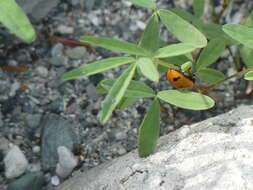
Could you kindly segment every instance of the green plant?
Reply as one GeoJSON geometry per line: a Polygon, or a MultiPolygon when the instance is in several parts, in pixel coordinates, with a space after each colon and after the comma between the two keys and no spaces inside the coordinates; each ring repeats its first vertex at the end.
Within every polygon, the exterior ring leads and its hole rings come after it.
{"type": "MultiPolygon", "coordinates": [[[[138,149],[140,157],[146,157],[154,152],[159,135],[160,127],[160,102],[161,100],[182,108],[196,110],[204,110],[213,107],[215,103],[213,99],[208,97],[208,93],[221,83],[233,77],[245,74],[245,79],[252,80],[253,76],[252,68],[253,64],[250,60],[253,55],[253,29],[246,26],[228,24],[223,26],[216,23],[210,23],[206,24],[201,18],[203,13],[205,0],[194,0],[193,6],[194,10],[194,15],[179,9],[173,9],[169,10],[157,9],[156,5],[152,1],[146,0],[129,0],[132,2],[146,8],[152,9],[153,13],[149,19],[145,30],[140,40],[137,44],[118,40],[101,37],[91,37],[89,36],[81,37],[80,41],[121,53],[129,54],[129,56],[104,59],[85,65],[64,74],[63,79],[68,80],[91,75],[125,64],[129,65],[127,69],[116,79],[107,79],[100,82],[96,89],[101,93],[108,93],[102,104],[102,108],[99,115],[99,119],[102,124],[105,124],[115,108],[125,108],[139,98],[149,98],[153,99],[148,111],[145,116],[139,130],[139,144],[138,149]],[[138,80],[143,76],[154,82],[158,82],[160,77],[158,73],[166,71],[169,69],[175,69],[197,75],[203,81],[208,83],[209,85],[203,88],[193,90],[168,90],[157,92],[138,80]],[[227,77],[221,72],[217,70],[209,68],[230,45],[238,45],[241,44],[241,51],[246,63],[246,69],[227,77]],[[161,43],[160,34],[160,26],[161,22],[172,33],[179,42],[174,44],[161,43]],[[194,59],[191,52],[199,52],[198,56],[194,59]]],[[[214,21],[218,23],[222,14],[214,15],[214,21]]],[[[246,23],[253,27],[252,15],[246,23]]],[[[230,1],[224,1],[224,10],[230,1]]]]}
{"type": "Polygon", "coordinates": [[[35,40],[36,36],[35,32],[30,22],[21,8],[16,4],[15,0],[1,0],[0,3],[0,23],[1,23],[6,27],[13,33],[22,40],[28,43],[29,43],[35,40]]]}

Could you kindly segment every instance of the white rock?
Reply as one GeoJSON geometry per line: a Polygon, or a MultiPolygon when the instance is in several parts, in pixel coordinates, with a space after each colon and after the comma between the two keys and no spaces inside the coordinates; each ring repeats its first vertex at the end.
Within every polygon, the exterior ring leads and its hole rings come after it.
{"type": "Polygon", "coordinates": [[[56,186],[60,184],[60,178],[59,180],[58,176],[53,176],[51,179],[51,184],[54,184],[52,185],[56,186]]]}
{"type": "Polygon", "coordinates": [[[34,172],[41,171],[41,166],[40,162],[36,163],[29,164],[28,170],[31,172],[34,172]]]}
{"type": "Polygon", "coordinates": [[[16,82],[12,83],[10,93],[9,92],[10,96],[14,96],[16,93],[16,92],[20,87],[20,83],[18,81],[14,81],[16,82]]]}
{"type": "Polygon", "coordinates": [[[10,179],[13,178],[17,177],[24,173],[26,170],[28,166],[28,162],[25,156],[21,150],[20,150],[18,146],[14,145],[13,145],[8,152],[4,159],[5,171],[5,176],[10,179]]]}
{"type": "Polygon", "coordinates": [[[193,125],[183,127],[161,138],[159,144],[158,149],[156,153],[146,158],[139,158],[136,151],[132,152],[114,160],[103,164],[86,172],[76,172],[73,178],[64,182],[57,190],[67,190],[71,189],[86,190],[102,189],[119,190],[170,190],[174,189],[183,190],[209,190],[213,189],[218,190],[253,190],[253,129],[252,125],[253,121],[253,106],[243,106],[224,114],[193,125]]]}
{"type": "Polygon", "coordinates": [[[131,7],[133,4],[131,2],[127,1],[123,1],[122,4],[127,7],[131,7]]]}
{"type": "Polygon", "coordinates": [[[136,26],[137,25],[139,29],[144,30],[146,26],[147,25],[143,22],[139,20],[137,20],[136,22],[136,26]]]}
{"type": "Polygon", "coordinates": [[[63,146],[59,146],[57,150],[58,151],[59,161],[56,167],[56,171],[57,175],[63,178],[67,177],[77,165],[78,164],[78,160],[73,154],[70,150],[63,146]]]}
{"type": "Polygon", "coordinates": [[[48,75],[48,71],[46,67],[42,66],[38,66],[36,69],[37,73],[42,77],[47,77],[48,75]]]}
{"type": "Polygon", "coordinates": [[[63,25],[59,25],[57,28],[57,31],[62,34],[72,34],[74,32],[74,28],[72,27],[67,26],[63,25]]]}
{"type": "Polygon", "coordinates": [[[40,151],[40,146],[35,146],[33,147],[32,148],[33,152],[35,153],[39,153],[40,151]]]}

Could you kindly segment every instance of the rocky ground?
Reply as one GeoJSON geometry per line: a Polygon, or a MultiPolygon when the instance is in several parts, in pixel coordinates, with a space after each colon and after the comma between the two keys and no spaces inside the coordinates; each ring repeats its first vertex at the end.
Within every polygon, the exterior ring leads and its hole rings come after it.
{"type": "MultiPolygon", "coordinates": [[[[122,155],[136,148],[137,134],[138,127],[149,104],[149,100],[140,100],[126,110],[116,110],[107,124],[102,126],[98,122],[97,117],[104,95],[97,94],[95,87],[101,79],[117,77],[121,69],[114,69],[104,73],[76,80],[64,82],[61,78],[64,72],[98,59],[119,55],[97,47],[71,47],[49,41],[48,36],[55,35],[75,39],[83,35],[91,35],[104,36],[131,41],[138,39],[145,26],[145,22],[151,12],[137,7],[126,1],[109,0],[105,1],[63,0],[59,2],[55,0],[45,1],[44,5],[34,5],[20,0],[33,22],[38,35],[37,41],[30,45],[23,44],[14,40],[4,29],[0,28],[0,35],[4,36],[0,41],[0,102],[0,189],[6,189],[6,184],[11,184],[9,189],[19,189],[24,184],[32,185],[33,189],[51,189],[63,181],[73,168],[80,168],[84,171],[106,161],[122,155]],[[65,163],[69,163],[68,167],[64,168],[65,163]]],[[[221,86],[219,92],[224,97],[224,101],[218,102],[215,108],[203,112],[183,110],[167,104],[162,115],[161,136],[185,124],[190,124],[221,113],[243,104],[251,104],[249,99],[234,99],[236,95],[245,91],[247,84],[244,80],[235,79],[221,86]]],[[[243,16],[252,6],[252,1],[235,1],[224,19],[228,22],[238,23],[243,16]]],[[[190,1],[174,1],[159,1],[159,6],[164,8],[177,7],[190,8],[190,1]]],[[[226,69],[231,65],[232,59],[226,52],[218,62],[220,68],[228,74],[235,71],[226,69]]],[[[158,85],[146,82],[156,89],[167,89],[171,88],[162,74],[161,81],[158,85]]],[[[163,35],[166,40],[169,33],[163,31],[163,35]]]]}

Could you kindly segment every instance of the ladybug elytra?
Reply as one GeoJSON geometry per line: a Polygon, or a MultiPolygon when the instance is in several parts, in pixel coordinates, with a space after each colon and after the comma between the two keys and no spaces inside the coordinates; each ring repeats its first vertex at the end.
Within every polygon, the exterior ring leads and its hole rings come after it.
{"type": "Polygon", "coordinates": [[[178,88],[192,88],[194,85],[194,78],[190,76],[187,76],[181,72],[173,69],[169,69],[167,72],[167,80],[173,87],[178,88]]]}

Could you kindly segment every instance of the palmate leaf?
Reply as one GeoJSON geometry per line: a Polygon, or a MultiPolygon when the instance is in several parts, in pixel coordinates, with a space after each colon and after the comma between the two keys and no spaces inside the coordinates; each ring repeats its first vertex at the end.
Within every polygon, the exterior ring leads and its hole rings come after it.
{"type": "Polygon", "coordinates": [[[188,43],[197,48],[201,48],[206,46],[207,42],[207,41],[204,35],[197,29],[191,24],[189,23],[179,16],[171,11],[163,10],[159,10],[159,16],[160,16],[163,23],[172,34],[176,36],[177,39],[185,43],[188,43]]]}
{"type": "Polygon", "coordinates": [[[19,38],[24,41],[28,43],[29,43],[35,40],[36,36],[35,32],[30,22],[24,13],[22,9],[18,6],[14,0],[0,0],[0,22],[19,38]]]}
{"type": "Polygon", "coordinates": [[[153,1],[152,3],[152,0],[127,0],[137,5],[141,6],[145,8],[152,9],[156,9],[156,5],[153,1]]]}
{"type": "MultiPolygon", "coordinates": [[[[247,67],[252,67],[253,65],[253,50],[249,48],[242,45],[240,47],[239,45],[240,54],[243,60],[243,61],[247,67]]],[[[251,28],[253,28],[253,10],[250,15],[248,17],[243,25],[247,26],[251,28]]]]}
{"type": "Polygon", "coordinates": [[[197,48],[191,45],[192,44],[184,43],[177,43],[179,44],[175,44],[169,45],[159,49],[158,50],[155,54],[154,57],[157,58],[163,58],[176,56],[181,55],[194,51],[197,48]]]}
{"type": "Polygon", "coordinates": [[[125,92],[130,82],[131,81],[136,69],[136,65],[134,62],[133,64],[129,66],[127,70],[125,70],[113,85],[102,104],[102,109],[99,114],[99,119],[101,123],[101,124],[105,124],[109,118],[113,111],[116,107],[124,95],[125,92]]]}
{"type": "Polygon", "coordinates": [[[214,106],[215,103],[214,100],[207,96],[199,93],[187,91],[173,90],[167,90],[163,91],[160,91],[157,96],[161,99],[165,101],[178,107],[193,110],[205,110],[210,108],[214,106]]]}
{"type": "Polygon", "coordinates": [[[222,31],[222,26],[217,24],[212,23],[208,24],[204,23],[202,20],[191,14],[181,9],[176,8],[172,8],[171,11],[189,22],[190,22],[207,37],[209,40],[214,39],[221,39],[219,40],[227,45],[235,45],[240,44],[235,40],[234,40],[222,31]]]}
{"type": "Polygon", "coordinates": [[[122,109],[122,110],[127,108],[127,107],[131,105],[137,101],[137,98],[131,98],[123,97],[117,106],[118,109],[122,109]]]}
{"type": "Polygon", "coordinates": [[[247,47],[253,49],[253,37],[252,39],[253,33],[253,29],[246,26],[241,25],[237,24],[225,24],[227,25],[223,25],[223,31],[232,38],[236,40],[247,47]]]}
{"type": "Polygon", "coordinates": [[[160,131],[160,105],[158,100],[154,100],[149,109],[143,120],[141,125],[139,129],[138,148],[138,153],[140,157],[146,157],[153,153],[155,150],[160,131]]]}
{"type": "Polygon", "coordinates": [[[253,71],[251,71],[249,72],[244,75],[244,79],[247,80],[253,80],[253,71]]]}
{"type": "Polygon", "coordinates": [[[240,46],[239,48],[241,57],[242,57],[243,61],[247,67],[252,67],[253,65],[253,50],[249,48],[244,46],[240,46]]]}
{"type": "Polygon", "coordinates": [[[151,53],[155,51],[159,48],[160,42],[160,33],[159,22],[157,14],[153,14],[149,20],[144,32],[140,41],[140,46],[146,49],[151,52],[151,53]]]}
{"type": "Polygon", "coordinates": [[[203,15],[205,3],[205,0],[195,0],[193,1],[193,5],[194,15],[197,17],[201,17],[203,15]]]}
{"type": "MultiPolygon", "coordinates": [[[[129,84],[125,92],[124,97],[133,98],[146,98],[153,97],[156,95],[154,91],[150,87],[145,84],[141,82],[132,80],[129,84]]],[[[105,79],[99,83],[99,86],[103,87],[106,91],[109,91],[117,80],[115,79],[105,79]]]]}
{"type": "Polygon", "coordinates": [[[64,74],[63,77],[64,80],[69,80],[85,76],[89,76],[94,74],[108,70],[121,65],[130,63],[135,61],[136,60],[132,57],[112,57],[114,58],[109,58],[96,61],[89,64],[84,65],[76,69],[70,71],[64,74]]]}
{"type": "Polygon", "coordinates": [[[134,55],[138,55],[147,56],[148,54],[147,50],[138,46],[135,44],[120,40],[110,39],[112,38],[99,37],[83,36],[85,37],[81,37],[80,40],[81,42],[85,42],[90,44],[102,47],[112,51],[134,55]]]}
{"type": "Polygon", "coordinates": [[[216,61],[225,49],[225,44],[219,39],[212,39],[203,50],[200,55],[194,68],[197,72],[200,69],[204,68],[209,66],[216,61]]]}
{"type": "Polygon", "coordinates": [[[213,69],[205,68],[206,69],[201,69],[196,73],[199,78],[205,82],[212,84],[213,84],[224,79],[225,79],[225,75],[221,72],[217,70],[213,69]]]}
{"type": "Polygon", "coordinates": [[[158,82],[159,80],[159,75],[158,71],[156,67],[150,58],[142,57],[143,58],[139,58],[136,62],[138,66],[138,67],[143,75],[149,79],[155,82],[158,82]]]}

